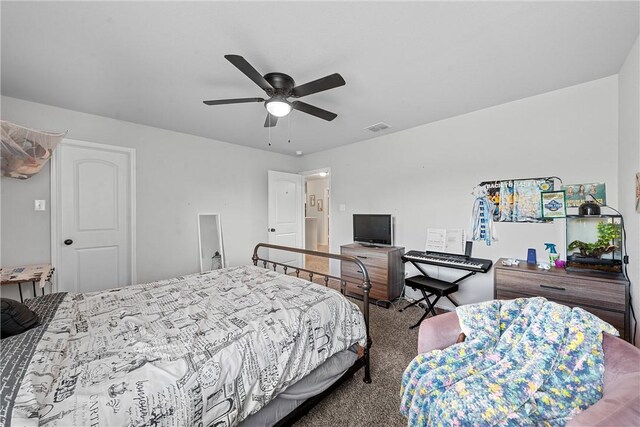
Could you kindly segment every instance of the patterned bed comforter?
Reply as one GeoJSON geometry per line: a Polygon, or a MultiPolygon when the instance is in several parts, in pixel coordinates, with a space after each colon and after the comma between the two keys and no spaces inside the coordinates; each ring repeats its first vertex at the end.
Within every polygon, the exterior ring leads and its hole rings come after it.
{"type": "Polygon", "coordinates": [[[619,335],[612,326],[580,308],[573,309],[537,297],[507,301],[495,301],[458,307],[457,312],[466,341],[447,348],[419,355],[410,363],[403,376],[401,413],[408,418],[409,426],[440,425],[460,426],[483,425],[506,425],[510,426],[537,425],[555,426],[564,425],[569,419],[596,402],[602,397],[602,378],[604,370],[604,358],[602,350],[602,331],[619,335]]]}
{"type": "Polygon", "coordinates": [[[106,291],[83,294],[56,294],[32,300],[31,306],[44,314],[42,327],[2,341],[3,386],[0,425],[92,426],[188,426],[232,426],[258,410],[287,387],[308,374],[332,355],[357,343],[364,346],[366,342],[364,320],[359,308],[335,291],[310,282],[249,265],[106,291]]]}

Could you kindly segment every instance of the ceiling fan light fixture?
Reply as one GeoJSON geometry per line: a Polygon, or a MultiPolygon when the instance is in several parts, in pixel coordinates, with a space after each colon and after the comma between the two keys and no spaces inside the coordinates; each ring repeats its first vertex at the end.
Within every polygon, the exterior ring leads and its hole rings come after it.
{"type": "Polygon", "coordinates": [[[329,90],[347,84],[339,73],[335,73],[301,85],[296,85],[294,79],[289,75],[278,72],[273,72],[262,75],[242,56],[234,54],[224,55],[228,61],[266,93],[269,99],[265,100],[261,97],[208,100],[202,102],[207,105],[216,105],[235,104],[259,102],[263,104],[268,113],[263,126],[269,128],[276,126],[279,118],[287,116],[293,109],[326,121],[331,121],[336,118],[337,114],[298,100],[291,102],[286,98],[293,97],[298,98],[329,90]]]}
{"type": "Polygon", "coordinates": [[[272,115],[276,117],[283,117],[287,115],[291,112],[292,108],[291,104],[283,97],[273,97],[265,102],[265,106],[268,112],[272,115]]]}

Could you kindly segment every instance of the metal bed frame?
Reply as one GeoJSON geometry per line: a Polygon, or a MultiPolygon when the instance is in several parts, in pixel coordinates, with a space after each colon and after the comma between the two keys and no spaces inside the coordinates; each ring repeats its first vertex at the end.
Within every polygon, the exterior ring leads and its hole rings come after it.
{"type": "Polygon", "coordinates": [[[258,243],[254,248],[252,260],[256,267],[260,261],[265,269],[271,267],[275,272],[278,266],[282,267],[284,274],[291,269],[299,278],[301,272],[308,273],[309,281],[313,281],[314,274],[324,277],[324,285],[328,286],[329,279],[340,281],[340,291],[346,298],[346,285],[349,280],[325,273],[316,272],[305,268],[291,266],[284,263],[269,260],[258,255],[258,250],[262,248],[315,256],[349,262],[356,264],[362,274],[363,306],[363,313],[367,338],[367,342],[363,352],[363,356],[359,357],[351,367],[336,381],[324,391],[317,395],[310,397],[274,425],[278,427],[290,426],[304,416],[319,402],[334,391],[338,386],[351,377],[359,370],[364,367],[364,383],[371,383],[370,368],[370,349],[372,342],[369,332],[369,294],[371,287],[369,276],[365,265],[355,257],[302,249],[265,243],[258,243]]]}

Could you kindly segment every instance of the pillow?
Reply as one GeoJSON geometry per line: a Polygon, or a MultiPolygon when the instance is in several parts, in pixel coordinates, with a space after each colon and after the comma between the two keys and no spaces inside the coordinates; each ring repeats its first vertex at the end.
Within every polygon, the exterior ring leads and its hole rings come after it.
{"type": "Polygon", "coordinates": [[[1,314],[1,322],[0,329],[2,338],[19,334],[39,324],[39,319],[37,314],[31,310],[25,305],[17,301],[6,298],[0,298],[1,314]]]}

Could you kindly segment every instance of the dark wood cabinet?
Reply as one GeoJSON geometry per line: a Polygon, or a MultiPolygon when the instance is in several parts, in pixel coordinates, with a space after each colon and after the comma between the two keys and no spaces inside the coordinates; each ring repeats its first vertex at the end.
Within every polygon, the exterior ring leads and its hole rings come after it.
{"type": "Polygon", "coordinates": [[[512,299],[522,297],[542,296],[552,301],[572,307],[580,307],[596,315],[618,329],[622,338],[629,341],[631,333],[629,323],[629,282],[621,275],[614,276],[598,273],[567,272],[563,269],[542,270],[523,261],[517,266],[504,266],[501,259],[495,264],[494,273],[494,299],[512,299]]]}
{"type": "MultiPolygon", "coordinates": [[[[390,301],[400,296],[404,281],[404,266],[401,257],[404,252],[404,247],[369,247],[358,244],[341,245],[341,254],[356,257],[364,264],[369,274],[371,284],[370,297],[375,300],[390,301]]],[[[347,280],[347,293],[363,296],[361,286],[357,283],[362,281],[362,276],[355,264],[341,261],[341,277],[347,280]]]]}

